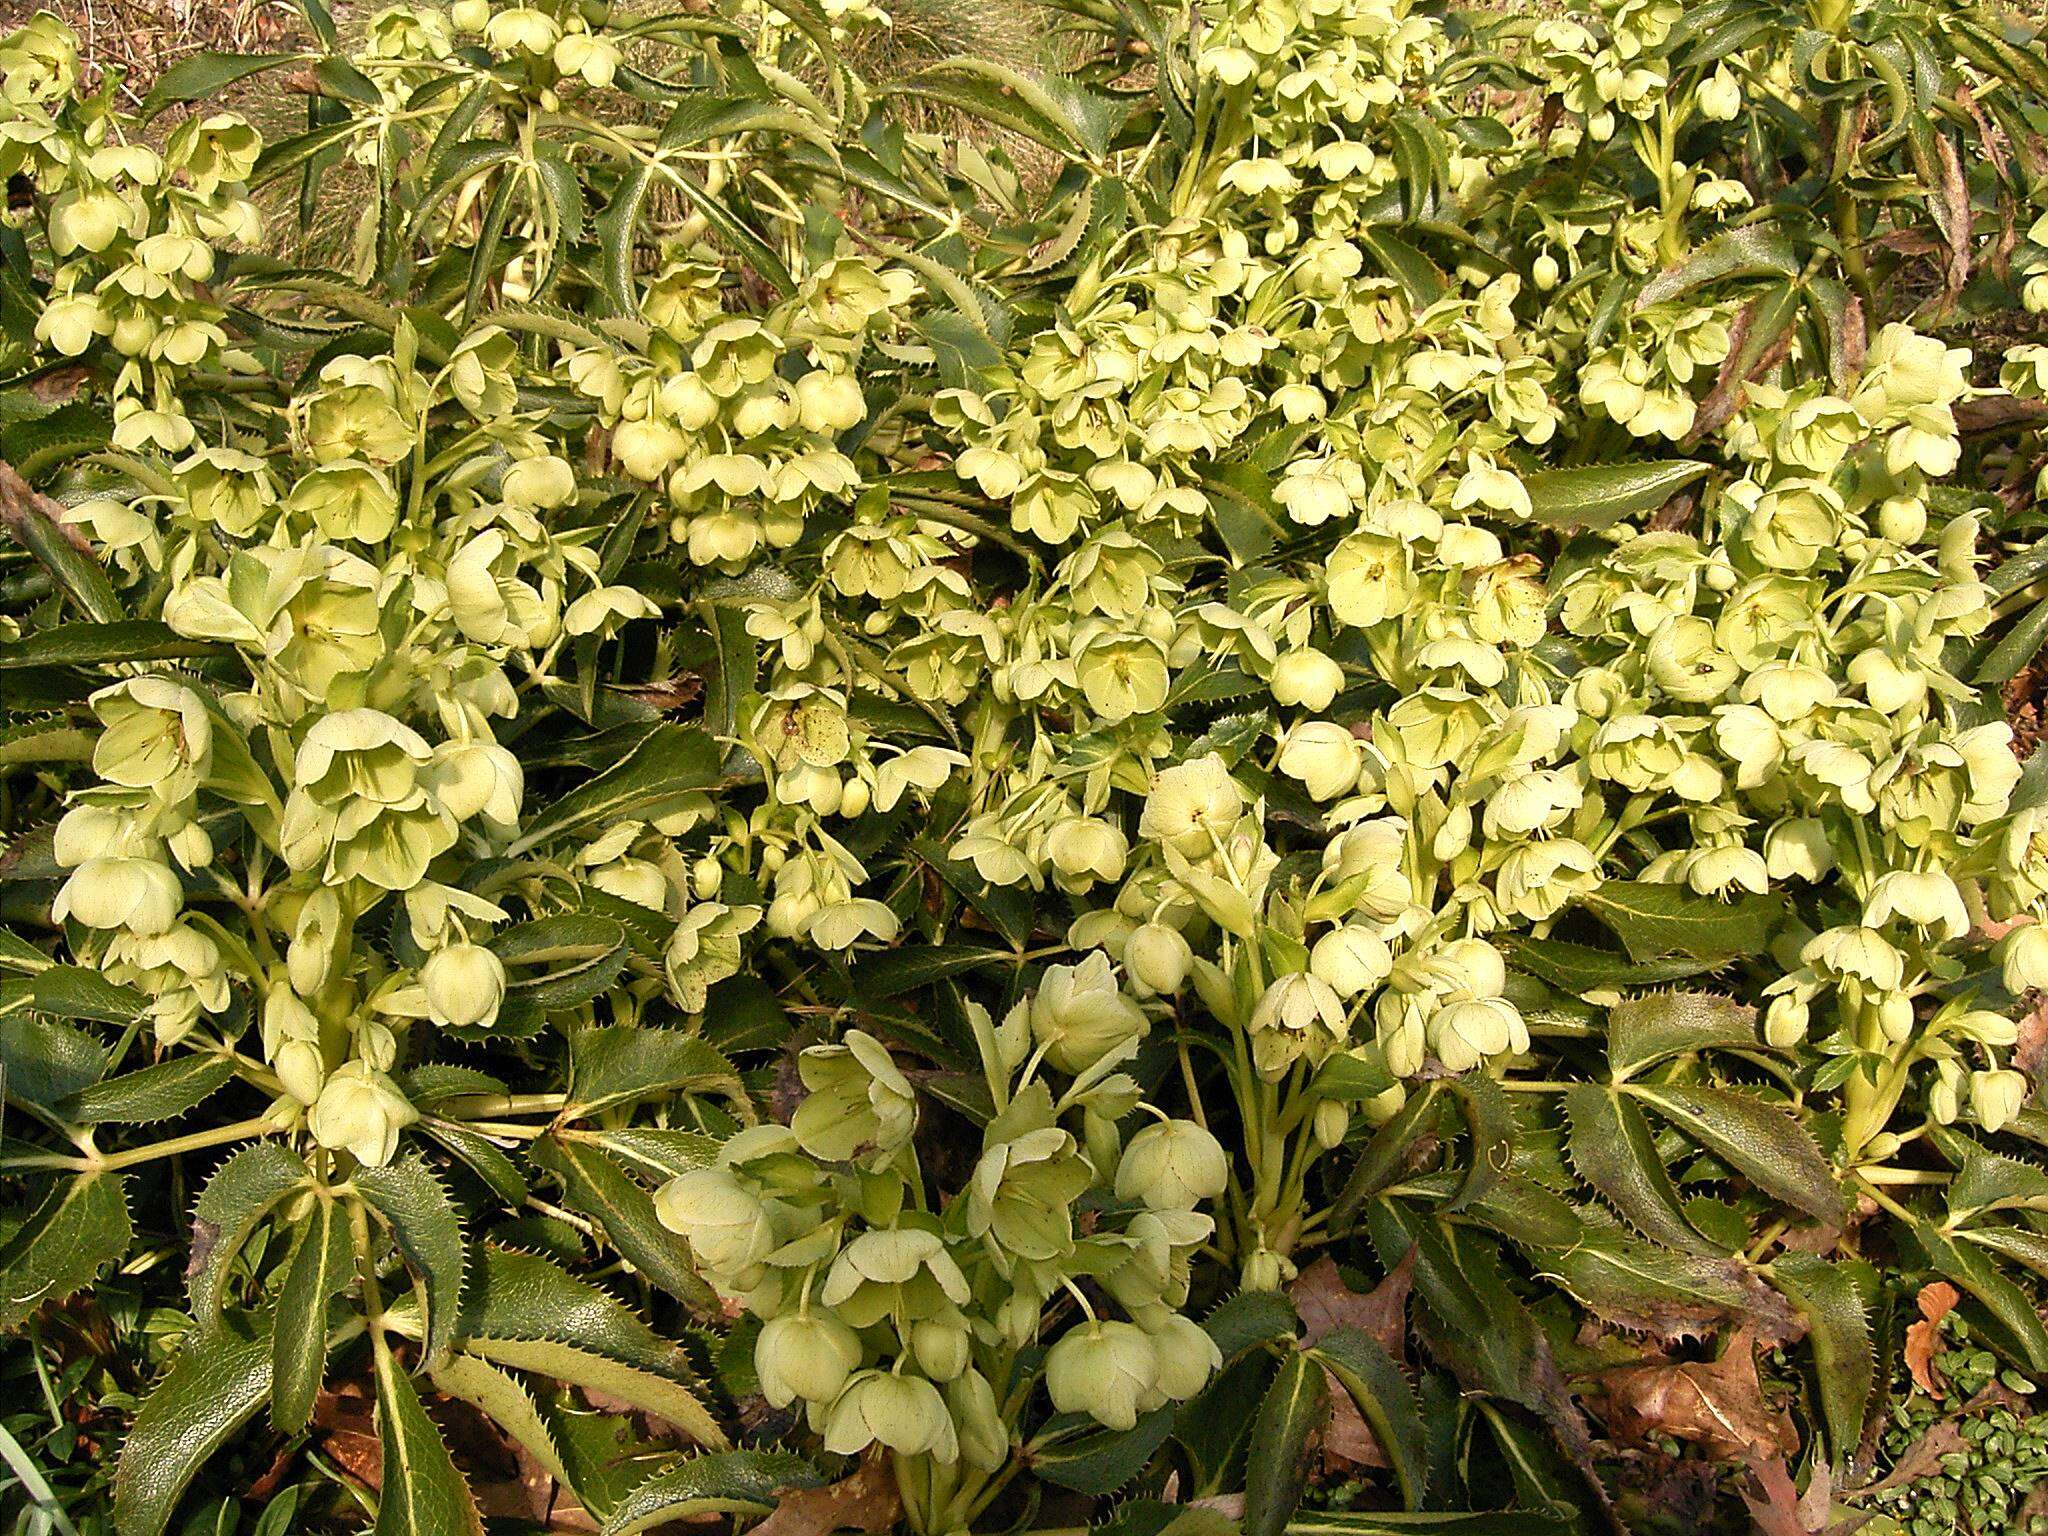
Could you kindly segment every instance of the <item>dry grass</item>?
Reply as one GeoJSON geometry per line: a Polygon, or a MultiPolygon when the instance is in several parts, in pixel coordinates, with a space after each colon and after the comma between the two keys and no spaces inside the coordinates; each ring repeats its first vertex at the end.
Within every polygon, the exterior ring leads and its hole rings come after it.
{"type": "Polygon", "coordinates": [[[41,0],[0,0],[0,33],[14,29],[39,11],[50,10],[71,26],[80,40],[86,87],[95,90],[110,71],[119,73],[119,94],[132,106],[138,104],[158,75],[182,58],[203,51],[242,52],[285,51],[302,44],[307,35],[303,20],[291,0],[41,0]]]}

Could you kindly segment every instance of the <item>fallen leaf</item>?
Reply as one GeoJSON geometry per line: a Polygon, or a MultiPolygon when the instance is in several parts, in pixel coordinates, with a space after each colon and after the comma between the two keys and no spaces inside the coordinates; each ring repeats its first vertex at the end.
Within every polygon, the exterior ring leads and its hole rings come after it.
{"type": "Polygon", "coordinates": [[[1391,1463],[1349,1392],[1330,1371],[1324,1370],[1325,1382],[1329,1394],[1330,1412],[1323,1434],[1321,1448],[1326,1469],[1352,1467],[1389,1468],[1391,1463]]]}
{"type": "Polygon", "coordinates": [[[1289,1288],[1289,1295],[1303,1323],[1305,1342],[1312,1344],[1343,1328],[1357,1328],[1368,1334],[1398,1362],[1403,1359],[1406,1328],[1406,1305],[1412,1284],[1414,1249],[1410,1248],[1393,1270],[1371,1292],[1358,1292],[1345,1285],[1335,1262],[1326,1255],[1301,1272],[1289,1288]]]}
{"type": "Polygon", "coordinates": [[[1940,1323],[1959,1303],[1959,1292],[1946,1281],[1933,1283],[1921,1289],[1916,1299],[1923,1319],[1907,1328],[1903,1351],[1908,1368],[1917,1387],[1931,1396],[1940,1397],[1942,1389],[1942,1377],[1934,1362],[1941,1350],[1940,1323]]]}
{"type": "Polygon", "coordinates": [[[1834,1509],[1831,1481],[1826,1466],[1817,1467],[1806,1494],[1800,1495],[1782,1456],[1754,1459],[1750,1465],[1755,1492],[1745,1489],[1742,1494],[1758,1536],[1849,1536],[1873,1517],[1868,1514],[1850,1514],[1830,1524],[1834,1509]]]}
{"type": "Polygon", "coordinates": [[[1610,1370],[1601,1379],[1607,1395],[1609,1430],[1620,1438],[1639,1441],[1656,1432],[1696,1443],[1712,1454],[1724,1457],[1790,1455],[1798,1449],[1798,1434],[1788,1413],[1767,1403],[1757,1374],[1755,1336],[1747,1327],[1731,1335],[1720,1358],[1710,1362],[1661,1363],[1610,1370]]]}
{"type": "Polygon", "coordinates": [[[901,1499],[885,1459],[878,1456],[867,1459],[855,1473],[837,1483],[818,1488],[791,1490],[780,1495],[775,1510],[753,1530],[750,1536],[824,1536],[839,1530],[878,1532],[891,1530],[902,1514],[901,1499]]]}
{"type": "Polygon", "coordinates": [[[1860,1499],[1879,1495],[1942,1471],[1943,1458],[1967,1448],[1958,1418],[1941,1420],[1917,1439],[1897,1461],[1884,1479],[1857,1489],[1849,1496],[1860,1499]]]}

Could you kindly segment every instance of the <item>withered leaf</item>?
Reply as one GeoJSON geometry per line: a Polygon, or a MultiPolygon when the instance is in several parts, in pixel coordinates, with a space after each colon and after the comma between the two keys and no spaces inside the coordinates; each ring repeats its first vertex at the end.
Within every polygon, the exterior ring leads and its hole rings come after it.
{"type": "Polygon", "coordinates": [[[828,1536],[832,1532],[844,1530],[879,1532],[891,1530],[902,1514],[901,1500],[885,1459],[878,1456],[866,1460],[855,1473],[837,1483],[818,1488],[793,1490],[782,1494],[774,1511],[752,1531],[752,1536],[828,1536]]]}
{"type": "Polygon", "coordinates": [[[1639,1441],[1656,1432],[1695,1443],[1713,1455],[1723,1457],[1790,1455],[1798,1449],[1798,1434],[1789,1414],[1767,1402],[1757,1373],[1755,1336],[1745,1328],[1730,1337],[1720,1358],[1710,1362],[1659,1363],[1610,1370],[1601,1378],[1606,1394],[1609,1431],[1622,1439],[1639,1441]]]}

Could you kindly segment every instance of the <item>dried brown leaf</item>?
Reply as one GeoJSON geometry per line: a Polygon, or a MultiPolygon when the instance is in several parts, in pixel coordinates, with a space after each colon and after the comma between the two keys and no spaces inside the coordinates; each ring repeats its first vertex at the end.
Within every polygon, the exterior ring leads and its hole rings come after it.
{"type": "Polygon", "coordinates": [[[1916,1386],[1931,1396],[1940,1397],[1942,1388],[1942,1376],[1934,1362],[1941,1351],[1940,1323],[1959,1303],[1960,1296],[1955,1287],[1944,1281],[1937,1281],[1921,1289],[1916,1299],[1922,1318],[1907,1329],[1903,1350],[1905,1359],[1916,1386]]]}
{"type": "Polygon", "coordinates": [[[900,1496],[885,1459],[876,1455],[864,1462],[854,1474],[834,1484],[818,1488],[791,1490],[781,1495],[774,1511],[755,1528],[750,1536],[825,1536],[840,1530],[879,1532],[891,1530],[903,1514],[900,1496]]]}
{"type": "Polygon", "coordinates": [[[1755,1335],[1745,1327],[1729,1337],[1721,1357],[1715,1361],[1649,1364],[1610,1370],[1601,1379],[1607,1395],[1607,1420],[1610,1432],[1626,1440],[1641,1441],[1655,1432],[1699,1444],[1711,1454],[1722,1457],[1790,1455],[1798,1449],[1798,1433],[1788,1413],[1767,1402],[1757,1373],[1755,1335]]]}
{"type": "Polygon", "coordinates": [[[1343,1328],[1356,1328],[1366,1332],[1398,1361],[1404,1358],[1407,1301],[1411,1287],[1414,1250],[1410,1249],[1396,1266],[1372,1291],[1361,1293],[1346,1287],[1335,1262],[1326,1255],[1301,1272],[1288,1291],[1304,1326],[1306,1342],[1312,1344],[1343,1328]]]}

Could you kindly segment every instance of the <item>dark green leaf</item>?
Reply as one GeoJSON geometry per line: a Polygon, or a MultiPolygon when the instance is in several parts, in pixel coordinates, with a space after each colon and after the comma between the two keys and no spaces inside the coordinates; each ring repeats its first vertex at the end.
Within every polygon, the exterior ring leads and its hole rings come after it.
{"type": "Polygon", "coordinates": [[[690,1456],[641,1482],[612,1510],[602,1529],[602,1536],[639,1536],[653,1527],[705,1515],[766,1514],[776,1506],[780,1494],[790,1489],[819,1487],[823,1481],[813,1466],[802,1458],[785,1453],[747,1450],[690,1456]]]}
{"type": "Polygon", "coordinates": [[[1103,1497],[1124,1487],[1145,1467],[1173,1429],[1174,1409],[1165,1406],[1141,1417],[1131,1429],[1121,1431],[1090,1426],[1087,1432],[1055,1441],[1032,1454],[1032,1471],[1043,1480],[1082,1493],[1103,1497]]]}
{"type": "Polygon", "coordinates": [[[561,1177],[569,1207],[595,1219],[618,1254],[651,1282],[704,1313],[718,1311],[717,1296],[692,1268],[685,1243],[659,1223],[650,1193],[601,1149],[586,1142],[543,1137],[532,1146],[531,1161],[561,1177]]]}
{"type": "Polygon", "coordinates": [[[187,1053],[164,1062],[92,1084],[58,1102],[55,1112],[76,1124],[119,1123],[147,1123],[176,1117],[197,1106],[234,1076],[233,1062],[227,1055],[187,1053]]]}
{"type": "Polygon", "coordinates": [[[1627,1079],[1642,1068],[1673,1056],[1718,1048],[1763,1049],[1755,1009],[1716,993],[1653,993],[1618,1003],[1608,1010],[1608,1054],[1610,1067],[1617,1081],[1627,1079]]]}
{"type": "Polygon", "coordinates": [[[1392,1466],[1407,1509],[1419,1508],[1427,1490],[1429,1472],[1423,1419],[1414,1394],[1398,1365],[1376,1338],[1357,1328],[1344,1328],[1326,1335],[1309,1351],[1349,1393],[1392,1466]]]}
{"type": "Polygon", "coordinates": [[[186,1281],[194,1312],[204,1326],[219,1319],[229,1265],[262,1218],[290,1192],[307,1182],[310,1176],[305,1162],[283,1142],[265,1141],[239,1149],[210,1177],[193,1214],[186,1281]]]}
{"type": "Polygon", "coordinates": [[[1737,1169],[1761,1189],[1821,1221],[1839,1224],[1844,1218],[1842,1196],[1832,1171],[1806,1127],[1782,1108],[1742,1092],[1674,1084],[1634,1085],[1628,1089],[1713,1153],[1737,1169]]]}
{"type": "Polygon", "coordinates": [[[514,856],[571,832],[633,818],[656,819],[681,807],[689,797],[717,785],[722,748],[706,731],[692,727],[665,723],[648,734],[626,759],[560,798],[528,824],[507,855],[514,856]]]}
{"type": "Polygon", "coordinates": [[[469,1488],[433,1421],[428,1417],[412,1383],[387,1350],[379,1349],[376,1355],[377,1414],[383,1471],[374,1536],[485,1536],[483,1523],[469,1488]]]}
{"type": "Polygon", "coordinates": [[[168,1374],[145,1397],[123,1443],[114,1482],[114,1515],[121,1536],[161,1536],[182,1494],[202,1464],[256,1412],[270,1392],[271,1353],[268,1341],[239,1319],[229,1318],[188,1338],[168,1374]]]}
{"type": "Polygon", "coordinates": [[[1306,1484],[1313,1439],[1327,1423],[1330,1405],[1323,1365],[1310,1354],[1290,1351],[1260,1405],[1247,1460],[1243,1529],[1246,1536],[1278,1536],[1299,1504],[1306,1484]]]}
{"type": "Polygon", "coordinates": [[[0,1247],[0,1333],[14,1330],[44,1303],[60,1300],[90,1283],[105,1267],[118,1261],[126,1252],[133,1233],[125,1176],[89,1173],[57,1179],[42,1202],[0,1247]]]}
{"type": "Polygon", "coordinates": [[[329,1302],[351,1279],[354,1255],[346,1209],[337,1200],[316,1199],[286,1268],[273,1325],[271,1419],[284,1433],[300,1433],[309,1421],[325,1373],[329,1327],[329,1302]]]}
{"type": "Polygon", "coordinates": [[[1573,1085],[1563,1097],[1569,1126],[1567,1149],[1574,1169],[1638,1232],[1657,1243],[1702,1254],[1713,1252],[1713,1246],[1697,1233],[1683,1215],[1679,1194],[1654,1146],[1654,1135],[1636,1104],[1608,1088],[1590,1083],[1573,1085]]]}
{"type": "Polygon", "coordinates": [[[467,1257],[459,1213],[435,1174],[418,1154],[411,1154],[384,1168],[363,1167],[354,1175],[354,1184],[368,1206],[389,1228],[395,1243],[419,1279],[425,1311],[427,1359],[439,1359],[452,1341],[460,1316],[467,1257]]]}
{"type": "Polygon", "coordinates": [[[1523,477],[1533,520],[1549,527],[1598,530],[1607,528],[1624,519],[1654,512],[1677,493],[1707,473],[1709,464],[1684,459],[1582,466],[1539,471],[1523,477]]]}

